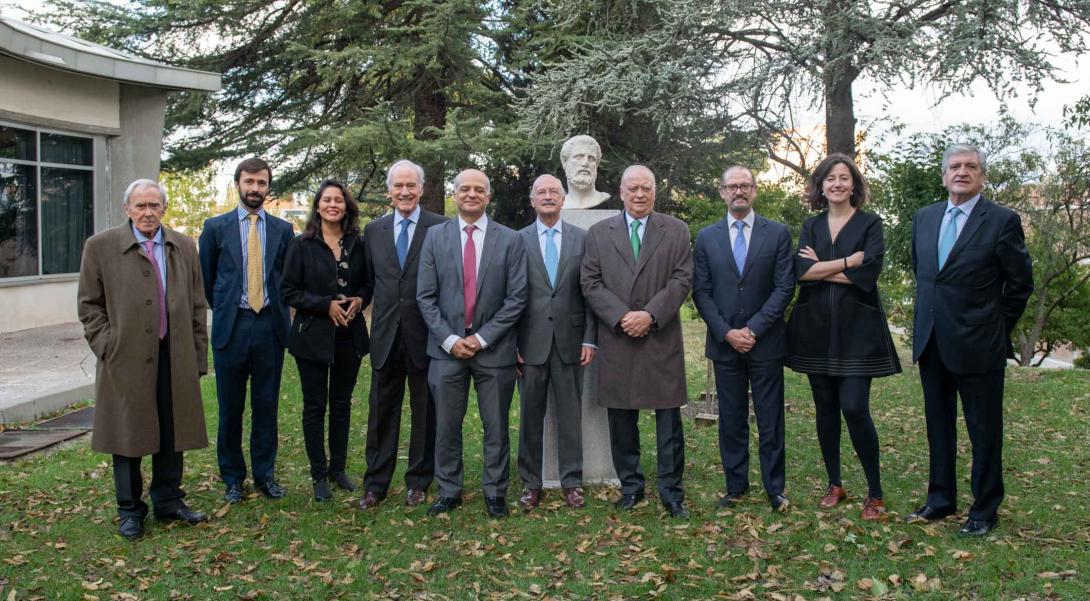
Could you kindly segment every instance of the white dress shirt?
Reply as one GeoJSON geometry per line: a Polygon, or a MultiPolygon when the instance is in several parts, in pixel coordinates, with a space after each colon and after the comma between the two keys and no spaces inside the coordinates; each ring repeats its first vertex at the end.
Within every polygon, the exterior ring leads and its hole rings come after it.
{"type": "Polygon", "coordinates": [[[639,221],[642,225],[636,230],[642,246],[642,243],[646,229],[649,215],[645,215],[644,217],[637,219],[629,215],[626,210],[625,213],[626,226],[628,229],[628,236],[631,237],[631,228],[632,221],[639,221]]]}
{"type": "Polygon", "coordinates": [[[980,199],[979,194],[960,205],[955,205],[952,201],[948,200],[946,211],[941,222],[939,232],[940,232],[939,239],[941,241],[943,233],[952,216],[950,209],[956,206],[962,213],[957,216],[955,241],[959,237],[970,214],[980,199]]]}
{"type": "Polygon", "coordinates": [[[401,222],[407,220],[409,221],[407,236],[410,248],[411,246],[414,234],[421,215],[421,208],[419,203],[409,217],[403,216],[400,212],[395,209],[393,213],[393,226],[394,224],[393,238],[396,250],[396,242],[400,234],[401,228],[401,222]]]}
{"type": "MultiPolygon", "coordinates": [[[[546,247],[548,239],[547,232],[550,228],[543,223],[539,218],[535,221],[537,228],[538,240],[543,259],[546,255],[546,247]]],[[[562,220],[558,220],[552,228],[555,232],[553,237],[559,258],[560,251],[562,247],[562,220]]]]}
{"type": "Polygon", "coordinates": [[[736,219],[728,213],[729,234],[732,250],[737,239],[738,231],[736,223],[740,221],[746,225],[742,228],[743,238],[747,251],[748,251],[751,239],[755,217],[755,212],[750,210],[743,220],[736,219]]]}

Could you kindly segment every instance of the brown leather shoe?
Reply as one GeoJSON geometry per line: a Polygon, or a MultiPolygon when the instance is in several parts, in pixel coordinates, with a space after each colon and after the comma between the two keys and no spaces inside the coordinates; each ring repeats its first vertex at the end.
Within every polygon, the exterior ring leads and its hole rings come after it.
{"type": "Polygon", "coordinates": [[[888,518],[885,505],[883,500],[867,497],[864,502],[861,514],[861,519],[869,521],[877,521],[884,520],[888,518]]]}
{"type": "Polygon", "coordinates": [[[375,508],[382,502],[383,498],[371,491],[365,491],[358,504],[358,508],[362,510],[366,510],[375,508]]]}
{"type": "Polygon", "coordinates": [[[574,487],[570,488],[564,488],[563,491],[565,501],[569,507],[580,509],[585,507],[585,498],[584,493],[581,487],[574,487]]]}
{"type": "Polygon", "coordinates": [[[825,494],[821,499],[818,506],[824,509],[828,509],[836,507],[840,502],[844,501],[847,497],[845,490],[841,486],[829,485],[829,486],[825,494]]]}
{"type": "Polygon", "coordinates": [[[528,488],[523,490],[519,498],[519,506],[524,510],[530,510],[539,506],[542,496],[542,489],[532,489],[528,488]]]}
{"type": "Polygon", "coordinates": [[[409,488],[407,492],[405,502],[406,507],[414,507],[421,504],[426,501],[426,493],[422,490],[409,488]]]}

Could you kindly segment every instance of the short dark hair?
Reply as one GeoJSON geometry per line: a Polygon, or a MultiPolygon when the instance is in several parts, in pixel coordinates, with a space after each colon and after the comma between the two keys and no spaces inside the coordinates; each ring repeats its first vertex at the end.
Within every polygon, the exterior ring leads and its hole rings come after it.
{"type": "Polygon", "coordinates": [[[347,187],[339,181],[332,179],[326,179],[321,182],[311,204],[302,236],[308,238],[317,238],[321,232],[321,220],[318,214],[318,205],[323,194],[329,187],[334,187],[340,190],[345,199],[345,215],[341,222],[343,236],[355,236],[359,234],[359,206],[347,187]]]}
{"type": "Polygon", "coordinates": [[[853,185],[852,193],[849,201],[852,207],[859,208],[863,206],[869,198],[869,190],[866,180],[852,159],[847,155],[840,153],[834,153],[829,155],[818,164],[811,174],[808,184],[806,194],[807,200],[812,210],[825,210],[828,206],[828,202],[823,193],[822,183],[832,169],[839,164],[846,165],[852,177],[853,185]]]}
{"type": "Polygon", "coordinates": [[[269,176],[269,183],[272,184],[272,170],[268,163],[262,159],[257,157],[251,157],[240,162],[236,168],[234,179],[236,186],[239,182],[243,172],[256,173],[264,170],[268,172],[269,176]]]}

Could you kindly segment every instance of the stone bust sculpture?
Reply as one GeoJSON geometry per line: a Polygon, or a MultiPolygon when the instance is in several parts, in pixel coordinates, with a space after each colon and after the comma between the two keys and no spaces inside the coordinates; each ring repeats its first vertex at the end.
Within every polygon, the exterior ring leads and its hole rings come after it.
{"type": "Polygon", "coordinates": [[[600,146],[594,138],[588,135],[576,135],[565,141],[561,148],[560,154],[564,171],[567,179],[567,193],[565,199],[565,209],[588,209],[600,204],[609,198],[610,194],[595,190],[597,170],[602,154],[600,146]]]}

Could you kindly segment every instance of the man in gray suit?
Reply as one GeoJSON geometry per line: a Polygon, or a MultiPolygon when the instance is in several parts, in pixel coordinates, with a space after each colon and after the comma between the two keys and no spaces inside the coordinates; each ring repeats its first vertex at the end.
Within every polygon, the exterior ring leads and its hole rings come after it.
{"type": "Polygon", "coordinates": [[[586,231],[560,220],[566,194],[559,179],[551,175],[542,175],[535,180],[531,193],[531,203],[537,216],[535,222],[519,232],[527,255],[528,305],[518,325],[518,350],[522,373],[520,395],[521,411],[518,468],[524,488],[518,502],[525,511],[538,507],[542,496],[543,431],[548,395],[552,392],[557,425],[559,473],[565,501],[572,508],[582,508],[585,504],[582,481],[581,399],[583,368],[593,360],[597,339],[593,312],[586,310],[580,284],[580,267],[584,251],[586,231]]]}
{"type": "Polygon", "coordinates": [[[526,305],[526,253],[516,232],[489,219],[484,213],[491,196],[490,182],[485,174],[472,168],[460,172],[452,182],[459,218],[429,228],[422,249],[418,275],[417,302],[429,332],[427,352],[431,360],[428,372],[428,383],[436,404],[436,456],[435,475],[440,495],[428,511],[429,516],[445,513],[460,505],[463,482],[462,424],[467,408],[470,376],[474,381],[484,433],[484,464],[482,484],[488,514],[494,518],[507,515],[505,496],[509,478],[509,455],[508,416],[515,385],[516,343],[515,326],[526,305]]]}

